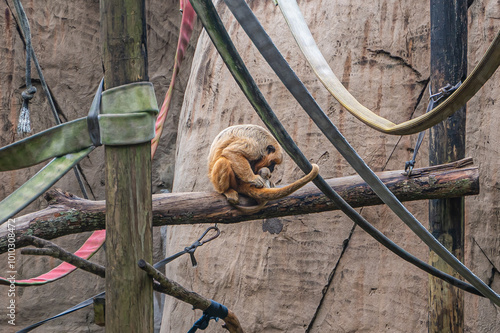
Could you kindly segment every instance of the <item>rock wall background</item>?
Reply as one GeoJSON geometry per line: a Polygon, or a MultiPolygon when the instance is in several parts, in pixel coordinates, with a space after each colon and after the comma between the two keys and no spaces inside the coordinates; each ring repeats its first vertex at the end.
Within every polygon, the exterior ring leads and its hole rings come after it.
{"type": "MultiPolygon", "coordinates": [[[[222,226],[221,238],[197,250],[198,267],[193,269],[187,256],[167,266],[167,275],[189,288],[225,304],[236,312],[247,332],[427,332],[427,275],[403,261],[381,246],[340,212],[331,212],[222,226]]],[[[429,1],[380,0],[375,2],[314,0],[298,2],[321,49],[343,83],[363,104],[396,123],[425,112],[429,75],[429,1]]],[[[182,69],[164,138],[154,162],[153,190],[172,189],[176,191],[212,191],[207,178],[206,159],[211,142],[218,132],[230,125],[246,123],[262,124],[228,72],[209,39],[198,24],[182,69]]],[[[30,19],[35,49],[49,84],[65,118],[70,120],[85,116],[102,73],[100,54],[98,1],[46,1],[42,3],[25,0],[23,4],[30,19]]],[[[500,243],[499,231],[500,195],[498,154],[500,145],[499,118],[500,75],[498,71],[468,105],[467,130],[467,153],[480,166],[481,194],[466,199],[466,264],[495,290],[499,291],[500,243]]],[[[278,9],[269,1],[248,1],[278,47],[328,115],[374,171],[402,169],[412,153],[416,135],[401,137],[384,135],[365,126],[340,107],[317,80],[301,55],[278,9]]],[[[310,161],[319,164],[322,176],[326,178],[350,175],[354,172],[291,97],[255,49],[222,1],[216,1],[216,6],[239,51],[269,103],[310,161]]],[[[10,0],[3,0],[0,15],[0,146],[21,139],[15,132],[24,82],[24,50],[12,13],[13,6],[10,0]]],[[[101,291],[104,287],[103,281],[86,273],[76,272],[63,280],[44,287],[18,289],[18,329],[57,313],[101,291]]],[[[177,1],[149,0],[147,4],[149,70],[160,104],[169,85],[180,20],[177,1]]],[[[500,5],[497,0],[475,0],[469,10],[469,69],[477,63],[500,27],[500,5]]],[[[428,250],[388,208],[381,206],[360,209],[362,215],[402,247],[426,261],[428,250]]],[[[467,332],[492,332],[500,323],[500,313],[488,300],[466,295],[465,320],[467,332]]],[[[192,243],[206,227],[200,225],[162,228],[163,240],[158,237],[155,242],[155,255],[160,258],[163,247],[169,256],[192,243]]],[[[161,332],[182,332],[188,330],[201,313],[192,311],[190,306],[166,297],[161,332]]],[[[92,323],[92,308],[87,308],[42,326],[36,332],[101,332],[105,330],[92,323]]],[[[104,197],[102,147],[80,164],[96,200],[104,197]]],[[[0,199],[5,197],[42,167],[37,167],[0,174],[0,199]]],[[[31,106],[34,133],[54,125],[40,88],[31,106]]],[[[19,277],[31,277],[57,265],[55,259],[19,257],[19,277]]],[[[285,184],[301,176],[299,168],[287,157],[274,173],[274,182],[285,184]]],[[[427,202],[405,204],[423,224],[427,223],[427,202]]],[[[73,174],[69,173],[55,186],[81,196],[73,174]]],[[[70,250],[76,250],[88,235],[64,237],[57,242],[70,250]]],[[[420,167],[427,164],[427,144],[425,140],[417,162],[420,167]]],[[[45,203],[40,198],[25,211],[40,209],[45,203]]],[[[220,324],[212,323],[206,332],[221,332],[220,324]]],[[[104,263],[105,253],[103,249],[94,257],[97,262],[104,263]]],[[[0,328],[10,329],[2,318],[0,328]]]]}

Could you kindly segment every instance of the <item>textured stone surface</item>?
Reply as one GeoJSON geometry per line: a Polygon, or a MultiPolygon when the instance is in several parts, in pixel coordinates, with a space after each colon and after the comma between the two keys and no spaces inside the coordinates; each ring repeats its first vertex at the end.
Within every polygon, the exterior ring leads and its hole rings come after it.
{"type": "MultiPolygon", "coordinates": [[[[324,213],[279,220],[283,227],[279,233],[267,232],[250,224],[223,226],[221,239],[198,252],[198,268],[190,267],[188,259],[180,260],[168,267],[167,274],[188,287],[229,306],[238,316],[248,332],[420,332],[427,332],[427,275],[398,258],[380,245],[340,213],[324,213]]],[[[300,1],[300,6],[333,70],[348,88],[363,104],[395,122],[400,122],[422,113],[427,105],[417,102],[421,92],[427,98],[426,86],[429,76],[429,11],[427,2],[382,1],[371,3],[362,2],[300,1]]],[[[180,117],[174,191],[210,190],[204,163],[211,141],[220,130],[233,124],[248,123],[262,124],[230,76],[205,33],[199,39],[185,100],[180,117]]],[[[360,154],[374,170],[401,169],[410,157],[417,135],[403,138],[384,135],[366,127],[340,107],[316,79],[298,50],[279,12],[270,2],[251,1],[250,5],[279,48],[326,112],[360,154]]],[[[310,161],[319,164],[323,177],[350,175],[353,171],[319,132],[264,62],[220,0],[217,7],[228,30],[249,69],[271,106],[310,161]]],[[[499,219],[493,215],[497,205],[495,192],[483,187],[481,197],[467,200],[467,262],[483,280],[491,279],[493,269],[480,249],[478,243],[489,258],[498,258],[498,232],[484,232],[484,224],[489,222],[494,229],[499,219]],[[481,209],[482,218],[477,220],[477,209],[481,209]],[[481,200],[483,208],[476,207],[481,200]],[[490,198],[479,198],[489,194],[490,198]]],[[[426,261],[428,250],[386,207],[362,208],[362,215],[400,245],[426,261]]],[[[474,3],[471,9],[470,51],[470,63],[475,65],[498,29],[494,11],[481,10],[481,6],[494,7],[499,5],[486,1],[474,3]]],[[[487,301],[468,295],[466,319],[468,332],[487,332],[498,323],[497,310],[487,301]]],[[[162,332],[186,331],[200,314],[193,314],[188,305],[166,299],[162,332]]],[[[474,132],[481,124],[472,125],[485,113],[494,118],[498,73],[488,87],[471,102],[469,129],[474,132]]],[[[494,148],[470,135],[468,139],[469,154],[474,156],[483,173],[497,172],[497,165],[486,156],[494,148]],[[484,156],[477,156],[480,150],[474,145],[481,145],[484,156]]],[[[166,251],[173,253],[187,244],[185,237],[195,238],[204,227],[168,227],[166,251]]],[[[300,176],[300,171],[287,157],[274,174],[276,183],[287,183],[300,176]]],[[[427,223],[427,203],[421,202],[406,205],[423,223],[427,223]]],[[[427,164],[427,140],[419,156],[418,165],[427,164]]],[[[494,136],[495,120],[488,120],[488,136],[494,136]]],[[[220,331],[215,323],[207,331],[220,331]]],[[[263,229],[268,230],[269,222],[264,222],[263,229]]]]}
{"type": "MultiPolygon", "coordinates": [[[[194,291],[225,304],[237,314],[246,332],[370,332],[427,332],[427,275],[403,261],[381,246],[340,212],[325,213],[263,221],[261,226],[254,223],[221,226],[222,234],[217,240],[196,250],[199,267],[193,268],[187,255],[167,266],[167,275],[194,291]]],[[[401,122],[424,112],[429,71],[429,6],[427,1],[380,0],[375,2],[314,0],[298,2],[323,53],[342,82],[363,104],[395,122],[401,122]]],[[[212,191],[207,178],[206,160],[211,142],[218,132],[230,125],[246,123],[262,124],[228,72],[206,34],[202,33],[198,41],[192,40],[181,74],[161,146],[154,161],[153,188],[155,192],[173,187],[174,191],[212,191]]],[[[66,120],[85,116],[102,73],[99,36],[99,1],[46,1],[42,3],[25,0],[24,4],[32,26],[35,48],[48,82],[66,120]]],[[[498,150],[500,146],[499,118],[500,72],[496,74],[468,105],[467,134],[467,152],[480,167],[481,194],[466,199],[466,264],[481,278],[499,292],[500,242],[499,220],[500,204],[498,150]]],[[[278,9],[269,1],[252,0],[250,5],[283,54],[328,115],[374,171],[401,169],[410,157],[417,136],[399,137],[381,134],[365,126],[340,107],[314,76],[294,42],[278,9]]],[[[310,161],[318,164],[324,178],[350,175],[355,173],[309,119],[265,63],[221,0],[216,6],[239,51],[269,103],[310,161]]],[[[24,47],[13,19],[11,0],[5,0],[0,8],[0,147],[20,139],[15,132],[24,82],[24,47]]],[[[98,278],[82,272],[75,272],[64,280],[44,287],[18,289],[18,329],[59,312],[101,291],[105,284],[98,278]]],[[[161,104],[170,80],[180,19],[177,0],[148,1],[148,34],[149,74],[161,104]]],[[[500,7],[497,0],[475,0],[469,10],[469,68],[476,64],[499,29],[500,7]]],[[[362,215],[397,243],[426,261],[429,250],[385,206],[360,209],[362,215]]],[[[493,332],[500,324],[499,311],[487,300],[468,295],[465,299],[466,332],[493,332]]],[[[191,306],[166,297],[162,333],[185,332],[202,313],[192,311],[191,306]]],[[[155,245],[156,257],[160,256],[162,248],[170,255],[191,244],[207,228],[202,226],[166,227],[164,243],[158,237],[155,245]]],[[[101,332],[105,330],[92,323],[93,311],[87,308],[42,326],[36,332],[101,332]]],[[[104,198],[102,148],[81,163],[86,179],[96,198],[104,198]]],[[[5,197],[35,173],[41,166],[0,174],[0,199],[5,197]]],[[[31,277],[57,265],[54,259],[34,257],[23,258],[18,255],[18,277],[31,277]]],[[[55,125],[40,88],[32,104],[34,132],[55,125]]],[[[274,173],[273,180],[278,184],[285,184],[302,176],[299,168],[287,157],[274,173]]],[[[427,205],[424,201],[405,204],[423,224],[427,223],[427,205]]],[[[74,175],[70,173],[55,185],[80,196],[74,175]]],[[[70,250],[78,249],[87,235],[63,237],[58,243],[70,250]]],[[[425,139],[416,166],[427,165],[427,143],[425,139]]],[[[10,330],[5,321],[5,306],[0,305],[0,331],[10,330]]],[[[212,322],[206,332],[221,332],[220,324],[212,322]]],[[[44,204],[40,198],[26,210],[40,209],[44,204]]],[[[105,254],[100,250],[94,260],[103,264],[105,254]]]]}

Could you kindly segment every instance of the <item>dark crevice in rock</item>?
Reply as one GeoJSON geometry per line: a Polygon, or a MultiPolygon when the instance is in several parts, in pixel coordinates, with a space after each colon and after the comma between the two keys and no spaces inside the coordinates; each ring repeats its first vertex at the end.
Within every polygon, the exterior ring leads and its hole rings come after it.
{"type": "Polygon", "coordinates": [[[346,251],[354,231],[356,227],[356,224],[354,224],[350,232],[348,237],[343,241],[343,245],[341,253],[333,269],[329,275],[327,283],[324,287],[322,291],[322,296],[313,316],[305,332],[306,333],[310,332],[322,307],[327,294],[330,289],[334,279],[336,271],[343,256],[346,251]]]}
{"type": "Polygon", "coordinates": [[[420,104],[430,81],[430,77],[426,79],[421,81],[419,81],[416,83],[423,84],[423,87],[418,97],[413,110],[411,117],[413,117],[413,113],[415,112],[417,108],[420,104]]]}
{"type": "Polygon", "coordinates": [[[420,78],[423,75],[403,58],[399,56],[394,55],[387,51],[382,49],[368,49],[366,50],[370,52],[378,55],[382,55],[386,56],[400,64],[410,69],[420,78]]]}
{"type": "Polygon", "coordinates": [[[481,252],[488,261],[492,267],[491,271],[491,275],[488,279],[487,281],[487,285],[491,288],[496,274],[500,274],[500,272],[496,267],[492,261],[481,247],[474,237],[472,238],[474,242],[480,250],[481,252]]]}

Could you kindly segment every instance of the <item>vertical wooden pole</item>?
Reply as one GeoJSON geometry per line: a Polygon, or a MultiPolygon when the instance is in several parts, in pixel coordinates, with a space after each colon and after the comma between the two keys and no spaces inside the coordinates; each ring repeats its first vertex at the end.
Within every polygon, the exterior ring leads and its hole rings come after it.
{"type": "MultiPolygon", "coordinates": [[[[136,332],[141,333],[153,333],[153,299],[152,282],[144,272],[138,268],[137,261],[143,259],[151,263],[152,259],[152,212],[151,189],[151,148],[149,143],[127,146],[105,146],[106,180],[106,229],[107,233],[106,248],[107,259],[106,272],[106,333],[136,332]]],[[[101,18],[101,33],[103,49],[104,87],[106,89],[129,83],[148,80],[147,69],[145,0],[101,0],[100,6],[101,18]]]]}
{"type": "MultiPolygon", "coordinates": [[[[465,78],[467,71],[467,0],[430,0],[431,24],[431,87],[433,93],[437,93],[439,89],[447,84],[454,85],[465,78]]],[[[430,200],[429,207],[429,217],[430,231],[440,242],[460,260],[463,261],[464,238],[464,198],[459,198],[450,199],[430,200]]],[[[463,313],[463,292],[436,278],[430,276],[429,317],[429,332],[435,333],[458,332],[464,332],[463,313]]],[[[451,162],[465,157],[466,108],[464,107],[446,120],[430,129],[429,162],[433,165],[451,162]]],[[[457,275],[451,268],[432,251],[430,251],[430,262],[433,266],[453,275],[457,275]]]]}

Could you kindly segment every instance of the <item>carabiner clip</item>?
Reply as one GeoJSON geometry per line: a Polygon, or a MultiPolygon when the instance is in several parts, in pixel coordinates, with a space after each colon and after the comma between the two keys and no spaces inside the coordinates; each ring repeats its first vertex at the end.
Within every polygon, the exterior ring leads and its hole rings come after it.
{"type": "Polygon", "coordinates": [[[220,230],[218,227],[214,226],[208,228],[207,229],[201,236],[197,241],[197,242],[201,243],[197,246],[200,246],[217,238],[220,234],[220,230]],[[213,236],[204,241],[201,240],[207,235],[207,233],[211,230],[215,230],[216,232],[217,233],[213,236]]]}
{"type": "Polygon", "coordinates": [[[197,262],[195,257],[194,254],[195,250],[200,246],[215,239],[216,238],[220,235],[220,231],[218,227],[214,226],[206,229],[206,231],[190,246],[185,248],[184,252],[189,253],[193,267],[197,267],[197,262]],[[215,230],[216,234],[206,240],[202,241],[202,240],[207,234],[210,230],[215,230]]]}

